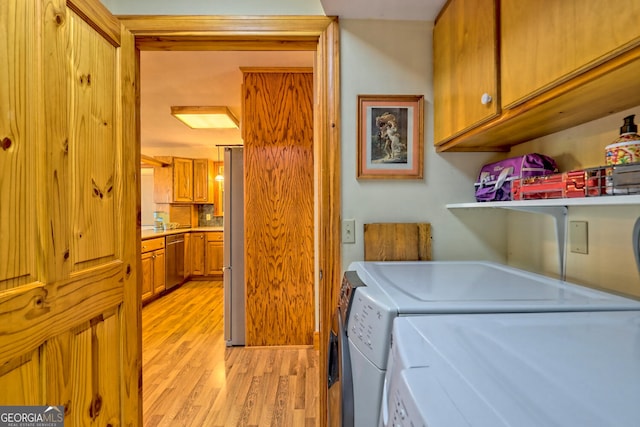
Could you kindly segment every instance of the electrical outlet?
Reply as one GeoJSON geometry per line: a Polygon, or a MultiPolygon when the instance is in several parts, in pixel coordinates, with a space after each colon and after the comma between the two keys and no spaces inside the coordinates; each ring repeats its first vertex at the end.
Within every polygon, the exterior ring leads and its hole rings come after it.
{"type": "Polygon", "coordinates": [[[570,221],[569,226],[569,233],[570,251],[574,253],[588,254],[588,223],[585,221],[570,221]]]}
{"type": "Polygon", "coordinates": [[[350,219],[348,220],[343,220],[342,225],[342,243],[355,243],[355,219],[350,219]]]}
{"type": "Polygon", "coordinates": [[[206,215],[206,219],[207,221],[211,220],[211,214],[207,213],[206,215]]]}

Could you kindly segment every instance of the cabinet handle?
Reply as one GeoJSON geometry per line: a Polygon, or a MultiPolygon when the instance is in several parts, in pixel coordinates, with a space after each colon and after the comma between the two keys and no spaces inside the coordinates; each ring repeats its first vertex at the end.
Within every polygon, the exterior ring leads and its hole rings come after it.
{"type": "Polygon", "coordinates": [[[200,238],[203,239],[204,237],[205,236],[201,235],[200,238]]]}
{"type": "Polygon", "coordinates": [[[484,93],[481,97],[481,103],[484,105],[486,105],[492,102],[492,98],[488,93],[484,93]]]}

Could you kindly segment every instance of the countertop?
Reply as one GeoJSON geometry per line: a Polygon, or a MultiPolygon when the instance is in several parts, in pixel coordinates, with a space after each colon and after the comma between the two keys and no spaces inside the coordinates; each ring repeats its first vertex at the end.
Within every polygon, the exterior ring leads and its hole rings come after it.
{"type": "Polygon", "coordinates": [[[156,231],[153,229],[143,229],[141,232],[141,239],[144,240],[152,238],[162,237],[175,234],[191,232],[223,232],[223,226],[210,226],[208,227],[180,228],[176,229],[172,229],[161,231],[156,231]]]}

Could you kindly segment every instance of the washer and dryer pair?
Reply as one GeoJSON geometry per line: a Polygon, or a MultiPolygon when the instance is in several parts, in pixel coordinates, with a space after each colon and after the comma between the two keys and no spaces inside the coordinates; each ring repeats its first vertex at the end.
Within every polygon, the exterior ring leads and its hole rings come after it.
{"type": "MultiPolygon", "coordinates": [[[[418,332],[415,338],[402,346],[403,352],[415,355],[405,365],[392,363],[391,370],[386,372],[395,320],[399,328],[420,330],[420,325],[415,324],[403,326],[403,322],[458,318],[496,314],[498,318],[513,316],[517,313],[544,314],[580,312],[640,311],[640,302],[491,262],[460,262],[454,261],[419,262],[356,262],[351,264],[344,276],[338,309],[336,313],[329,343],[328,381],[329,425],[349,427],[371,427],[379,425],[406,425],[397,416],[413,414],[417,417],[425,415],[415,411],[408,412],[412,402],[421,408],[425,407],[419,400],[425,398],[411,380],[425,374],[426,362],[418,357],[422,350],[413,350],[411,344],[417,344],[418,338],[428,341],[428,337],[418,332]],[[386,417],[382,410],[383,389],[388,391],[385,399],[386,417]],[[398,401],[398,390],[414,393],[407,397],[402,392],[398,401]],[[394,410],[387,409],[392,401],[394,410]],[[388,373],[387,387],[383,386],[388,373]],[[399,381],[404,376],[407,381],[399,381]]],[[[487,345],[488,356],[478,350],[472,348],[468,354],[491,358],[491,345],[487,345]]],[[[399,350],[402,333],[395,331],[393,336],[399,350]]],[[[532,318],[547,319],[546,315],[532,318]]],[[[460,425],[489,425],[469,423],[460,425]]],[[[496,354],[501,351],[499,347],[495,347],[496,354]]],[[[450,405],[459,404],[452,399],[450,405]]]]}

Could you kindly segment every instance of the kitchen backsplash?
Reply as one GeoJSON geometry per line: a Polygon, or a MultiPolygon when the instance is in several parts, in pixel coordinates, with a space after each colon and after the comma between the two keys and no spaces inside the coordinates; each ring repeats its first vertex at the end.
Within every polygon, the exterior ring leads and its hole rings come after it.
{"type": "Polygon", "coordinates": [[[203,204],[198,206],[198,226],[207,226],[205,227],[214,226],[223,226],[223,216],[214,216],[214,204],[203,204]]]}

